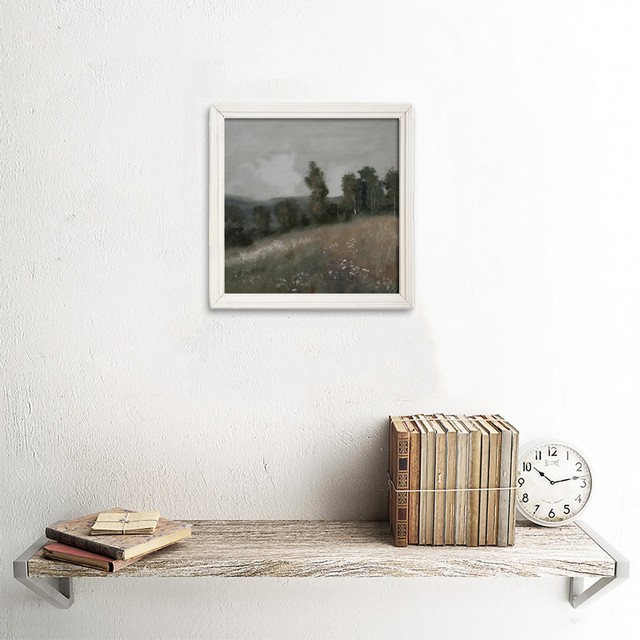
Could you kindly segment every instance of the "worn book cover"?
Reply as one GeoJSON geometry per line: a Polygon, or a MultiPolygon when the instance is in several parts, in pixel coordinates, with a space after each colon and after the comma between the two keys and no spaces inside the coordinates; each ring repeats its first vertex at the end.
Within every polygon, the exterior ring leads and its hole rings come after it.
{"type": "Polygon", "coordinates": [[[396,532],[397,504],[396,486],[397,464],[397,445],[396,426],[393,422],[398,418],[393,416],[389,416],[389,427],[388,431],[389,449],[388,472],[388,500],[389,498],[388,509],[390,526],[390,530],[395,540],[396,532]]]}
{"type": "Polygon", "coordinates": [[[47,543],[43,548],[43,556],[51,559],[102,570],[108,572],[115,572],[135,562],[146,555],[146,554],[125,560],[116,560],[103,555],[97,554],[81,549],[60,543],[56,542],[47,543]]]}
{"type": "Polygon", "coordinates": [[[429,423],[433,426],[436,434],[435,439],[435,456],[434,465],[435,469],[434,486],[434,521],[433,544],[439,546],[445,544],[445,497],[447,464],[446,453],[447,453],[446,444],[447,432],[441,423],[433,416],[428,416],[429,423]]]}
{"type": "Polygon", "coordinates": [[[427,457],[427,430],[417,415],[412,415],[413,424],[417,427],[420,432],[420,454],[419,477],[419,510],[418,533],[418,544],[422,545],[426,544],[426,529],[425,525],[426,503],[427,495],[426,491],[427,457]]]}
{"type": "Polygon", "coordinates": [[[442,414],[436,414],[436,417],[446,430],[446,475],[445,486],[446,490],[445,495],[445,545],[455,545],[456,502],[457,464],[457,450],[458,436],[457,431],[448,419],[442,414]]]}
{"type": "Polygon", "coordinates": [[[478,546],[487,546],[487,516],[488,496],[490,492],[488,491],[489,481],[489,432],[480,422],[472,417],[468,417],[478,429],[480,433],[480,472],[478,510],[478,546]]]}
{"type": "Polygon", "coordinates": [[[515,542],[516,502],[516,495],[515,486],[517,479],[517,468],[519,452],[519,431],[501,416],[496,414],[491,417],[495,420],[499,422],[511,431],[512,435],[511,454],[511,467],[509,483],[510,490],[509,493],[509,518],[508,545],[513,545],[515,542]]]}
{"type": "MultiPolygon", "coordinates": [[[[119,534],[100,536],[91,535],[91,528],[99,513],[95,513],[72,520],[57,523],[46,528],[45,535],[50,539],[98,554],[119,560],[124,560],[142,555],[170,545],[191,535],[191,524],[160,518],[153,534],[131,536],[119,534]]],[[[126,509],[114,508],[108,511],[125,513],[126,509]]]]}
{"type": "Polygon", "coordinates": [[[459,416],[453,415],[446,415],[447,419],[457,429],[457,455],[456,478],[455,509],[456,513],[455,528],[455,539],[454,541],[456,545],[467,545],[468,520],[469,502],[469,485],[470,469],[469,458],[470,434],[465,424],[460,420],[459,416]]]}
{"type": "Polygon", "coordinates": [[[390,423],[392,453],[391,457],[392,465],[390,471],[392,484],[391,489],[391,501],[392,511],[390,515],[394,542],[395,546],[408,546],[408,517],[409,462],[409,432],[403,420],[398,417],[390,417],[390,423]]]}
{"type": "Polygon", "coordinates": [[[511,515],[510,508],[510,495],[513,449],[513,432],[503,421],[492,419],[493,423],[502,431],[500,483],[501,490],[500,494],[498,544],[500,546],[507,546],[509,542],[510,519],[511,515]]]}
{"type": "Polygon", "coordinates": [[[499,484],[500,490],[497,495],[498,503],[497,530],[497,546],[508,546],[509,520],[509,492],[511,469],[512,431],[498,420],[494,420],[490,414],[482,417],[500,431],[500,451],[501,451],[499,463],[499,484]]]}
{"type": "Polygon", "coordinates": [[[481,475],[481,439],[482,433],[477,425],[470,419],[465,416],[460,418],[467,428],[469,432],[470,439],[469,462],[469,486],[468,519],[467,546],[478,546],[479,542],[480,489],[481,475]]]}
{"type": "Polygon", "coordinates": [[[419,544],[419,538],[420,481],[421,451],[421,432],[411,417],[404,416],[403,419],[409,431],[410,446],[409,451],[409,515],[408,544],[419,544]]]}
{"type": "Polygon", "coordinates": [[[501,434],[500,430],[488,421],[481,414],[473,417],[482,425],[489,435],[489,470],[487,498],[487,521],[486,544],[490,546],[495,546],[498,542],[498,525],[500,482],[501,452],[501,434]]]}
{"type": "Polygon", "coordinates": [[[420,415],[419,420],[426,430],[426,476],[423,490],[425,501],[424,513],[421,506],[421,522],[424,527],[424,544],[431,545],[434,543],[434,534],[435,474],[436,436],[436,431],[425,415],[420,415]]]}

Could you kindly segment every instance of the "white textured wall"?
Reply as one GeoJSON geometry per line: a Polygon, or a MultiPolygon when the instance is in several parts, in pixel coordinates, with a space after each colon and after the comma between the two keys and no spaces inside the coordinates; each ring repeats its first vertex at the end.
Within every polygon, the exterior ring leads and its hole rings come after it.
{"type": "Polygon", "coordinates": [[[199,518],[368,518],[384,516],[385,415],[413,411],[500,412],[520,428],[524,439],[554,434],[578,444],[592,462],[596,487],[586,520],[632,558],[637,557],[640,358],[638,281],[640,132],[638,7],[636,2],[426,2],[270,0],[85,2],[6,0],[0,6],[0,374],[3,414],[1,441],[0,637],[14,638],[390,638],[396,630],[419,637],[626,638],[639,627],[634,580],[584,611],[569,609],[565,580],[78,580],[74,607],[58,612],[11,579],[10,562],[54,520],[116,504],[139,508],[156,506],[168,516],[199,518]],[[409,312],[211,312],[207,299],[207,115],[209,103],[226,101],[408,101],[416,110],[416,188],[417,308],[409,312]]]}

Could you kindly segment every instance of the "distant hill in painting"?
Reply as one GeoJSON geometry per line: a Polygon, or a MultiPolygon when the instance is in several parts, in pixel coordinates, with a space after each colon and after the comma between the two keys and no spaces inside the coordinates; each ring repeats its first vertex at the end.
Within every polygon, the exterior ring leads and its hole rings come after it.
{"type": "MultiPolygon", "coordinates": [[[[241,196],[227,195],[225,198],[225,207],[236,206],[241,210],[248,224],[253,220],[253,210],[256,206],[261,205],[265,206],[272,210],[279,202],[284,201],[288,197],[277,197],[262,201],[255,200],[241,196]]],[[[309,210],[310,196],[299,196],[293,198],[304,212],[309,210]]],[[[329,203],[340,204],[342,197],[329,197],[325,199],[329,203]]]]}

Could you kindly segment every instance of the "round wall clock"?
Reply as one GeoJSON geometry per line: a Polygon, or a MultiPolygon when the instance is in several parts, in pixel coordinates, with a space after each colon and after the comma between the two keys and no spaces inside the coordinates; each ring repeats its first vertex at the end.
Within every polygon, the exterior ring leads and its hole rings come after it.
{"type": "Polygon", "coordinates": [[[516,504],[519,512],[534,523],[546,526],[556,526],[564,524],[576,518],[583,510],[587,504],[591,493],[592,481],[590,469],[583,455],[576,450],[572,445],[554,440],[530,442],[520,449],[516,488],[516,504]]]}

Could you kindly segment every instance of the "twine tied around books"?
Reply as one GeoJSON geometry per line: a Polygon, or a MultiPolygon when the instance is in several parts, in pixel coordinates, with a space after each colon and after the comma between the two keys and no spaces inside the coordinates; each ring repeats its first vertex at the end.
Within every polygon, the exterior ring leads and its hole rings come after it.
{"type": "Polygon", "coordinates": [[[122,523],[122,533],[125,533],[127,524],[130,523],[129,516],[129,512],[125,512],[118,520],[118,522],[122,523]]]}
{"type": "Polygon", "coordinates": [[[427,493],[450,492],[462,492],[485,491],[487,492],[492,491],[508,491],[510,492],[518,488],[516,486],[502,487],[487,487],[465,488],[455,488],[433,489],[397,489],[391,477],[387,472],[388,484],[390,489],[397,493],[427,493]]]}

